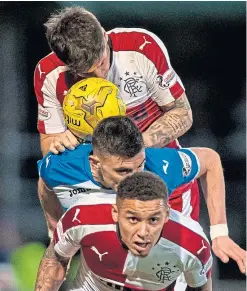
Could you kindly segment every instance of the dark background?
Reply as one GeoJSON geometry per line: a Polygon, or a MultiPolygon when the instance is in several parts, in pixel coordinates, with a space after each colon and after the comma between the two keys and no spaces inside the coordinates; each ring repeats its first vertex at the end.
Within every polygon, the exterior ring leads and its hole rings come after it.
{"type": "MultiPolygon", "coordinates": [[[[51,2],[0,2],[0,77],[1,83],[0,92],[1,98],[0,105],[0,134],[1,138],[0,161],[0,262],[8,262],[11,251],[26,242],[35,241],[47,242],[46,226],[37,195],[37,177],[36,162],[41,156],[39,145],[39,136],[36,128],[37,120],[37,105],[33,87],[33,71],[38,61],[50,52],[45,37],[45,31],[43,25],[50,13],[62,6],[83,5],[97,16],[103,27],[107,30],[117,27],[136,27],[148,29],[158,35],[167,47],[172,65],[182,80],[193,111],[194,120],[193,127],[180,141],[183,146],[208,146],[218,151],[221,156],[225,174],[228,222],[231,237],[245,249],[246,243],[246,186],[245,182],[246,168],[246,137],[245,133],[246,85],[246,2],[155,2],[51,2]]],[[[215,259],[214,275],[216,284],[215,290],[243,290],[244,277],[240,275],[236,263],[224,265],[215,259]],[[222,287],[226,281],[226,287],[222,287]]],[[[207,234],[209,224],[204,202],[202,197],[201,223],[207,234]]]]}

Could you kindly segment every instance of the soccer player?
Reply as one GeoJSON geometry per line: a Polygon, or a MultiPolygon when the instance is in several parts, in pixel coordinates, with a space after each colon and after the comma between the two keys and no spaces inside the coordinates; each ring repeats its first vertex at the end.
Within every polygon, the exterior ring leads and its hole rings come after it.
{"type": "MultiPolygon", "coordinates": [[[[93,192],[104,192],[109,194],[113,193],[112,189],[116,190],[119,184],[124,177],[144,169],[151,171],[160,176],[166,183],[169,194],[181,184],[187,183],[200,176],[209,213],[211,227],[211,235],[213,251],[224,263],[231,258],[237,262],[241,272],[245,273],[246,261],[246,252],[237,245],[229,238],[228,234],[225,205],[225,187],[222,167],[219,155],[213,150],[206,148],[177,149],[165,148],[145,148],[142,135],[131,119],[125,116],[116,116],[104,119],[96,126],[92,138],[92,144],[78,146],[74,151],[67,150],[59,155],[49,154],[39,162],[40,183],[39,192],[41,203],[44,209],[49,229],[52,233],[63,212],[62,206],[67,209],[81,198],[85,198],[89,194],[94,196],[93,192]]],[[[172,208],[174,199],[169,200],[172,208]]],[[[181,210],[188,216],[187,209],[181,210]]]]}
{"type": "MultiPolygon", "coordinates": [[[[77,140],[66,127],[63,116],[62,105],[65,94],[72,85],[82,79],[95,76],[108,79],[119,87],[123,99],[127,107],[127,115],[133,119],[143,134],[144,142],[147,147],[166,147],[179,148],[179,144],[176,139],[188,131],[192,124],[192,112],[182,82],[172,67],[166,47],[156,35],[144,29],[133,28],[117,28],[106,32],[93,14],[81,7],[68,7],[52,15],[45,24],[47,39],[52,52],[46,56],[37,64],[34,75],[34,86],[38,104],[38,128],[41,139],[41,148],[44,155],[49,151],[49,147],[52,142],[50,150],[55,153],[62,151],[66,148],[72,149],[79,144],[77,140]]],[[[187,199],[193,201],[193,218],[198,220],[200,199],[197,181],[193,181],[189,184],[176,190],[180,194],[187,192],[187,199]]]]}
{"type": "Polygon", "coordinates": [[[34,75],[34,86],[39,105],[38,128],[41,135],[41,146],[44,154],[48,152],[50,143],[56,138],[55,150],[64,150],[63,144],[68,148],[75,146],[77,141],[66,128],[62,112],[62,104],[65,92],[75,83],[79,80],[94,76],[108,79],[119,87],[123,99],[127,106],[127,113],[136,123],[143,133],[145,144],[149,146],[163,147],[167,145],[178,148],[177,142],[173,140],[183,134],[192,126],[192,113],[181,80],[171,66],[166,47],[156,35],[144,29],[129,29],[119,28],[106,32],[93,14],[81,7],[72,7],[64,9],[60,12],[51,16],[46,23],[46,34],[52,53],[46,56],[37,64],[34,75]]]}
{"type": "Polygon", "coordinates": [[[53,291],[58,290],[65,277],[67,266],[70,258],[81,248],[81,264],[77,272],[77,276],[69,290],[96,291],[125,290],[125,291],[152,290],[172,291],[176,278],[183,272],[188,286],[186,291],[212,291],[211,273],[212,259],[209,243],[199,224],[193,220],[170,208],[167,201],[167,189],[165,183],[157,176],[148,172],[134,174],[124,179],[118,186],[117,195],[107,195],[100,193],[95,194],[97,199],[92,198],[92,194],[80,200],[63,215],[59,222],[55,231],[54,238],[47,249],[41,262],[38,273],[35,291],[53,291]]]}

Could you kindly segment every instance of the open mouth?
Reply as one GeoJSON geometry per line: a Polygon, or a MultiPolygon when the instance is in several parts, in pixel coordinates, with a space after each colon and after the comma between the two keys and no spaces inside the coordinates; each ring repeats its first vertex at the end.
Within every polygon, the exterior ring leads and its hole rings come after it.
{"type": "Polygon", "coordinates": [[[150,242],[143,243],[137,242],[135,242],[135,248],[138,252],[142,252],[146,250],[147,250],[150,245],[150,242]]]}

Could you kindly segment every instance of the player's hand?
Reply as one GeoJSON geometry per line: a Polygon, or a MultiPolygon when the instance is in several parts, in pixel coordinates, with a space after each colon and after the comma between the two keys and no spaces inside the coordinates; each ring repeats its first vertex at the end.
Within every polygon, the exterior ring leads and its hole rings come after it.
{"type": "Polygon", "coordinates": [[[212,242],[212,248],[215,255],[224,263],[228,263],[229,259],[230,258],[236,261],[240,270],[242,273],[246,273],[246,258],[247,252],[243,249],[238,246],[229,236],[219,236],[221,237],[216,237],[212,242]]]}
{"type": "Polygon", "coordinates": [[[77,145],[78,147],[79,143],[76,137],[68,130],[66,130],[66,131],[56,136],[50,145],[50,147],[49,149],[52,153],[57,154],[60,152],[66,151],[65,150],[65,148],[72,150],[74,150],[77,145]]]}

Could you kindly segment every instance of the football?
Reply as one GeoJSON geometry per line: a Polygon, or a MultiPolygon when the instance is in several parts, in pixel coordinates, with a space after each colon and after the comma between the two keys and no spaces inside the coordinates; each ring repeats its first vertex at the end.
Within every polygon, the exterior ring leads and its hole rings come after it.
{"type": "Polygon", "coordinates": [[[86,136],[92,135],[94,129],[99,122],[104,118],[112,116],[125,115],[126,111],[126,107],[120,95],[120,92],[117,86],[107,80],[99,78],[89,78],[80,81],[73,85],[67,93],[63,102],[63,109],[65,121],[68,128],[86,136]]]}

